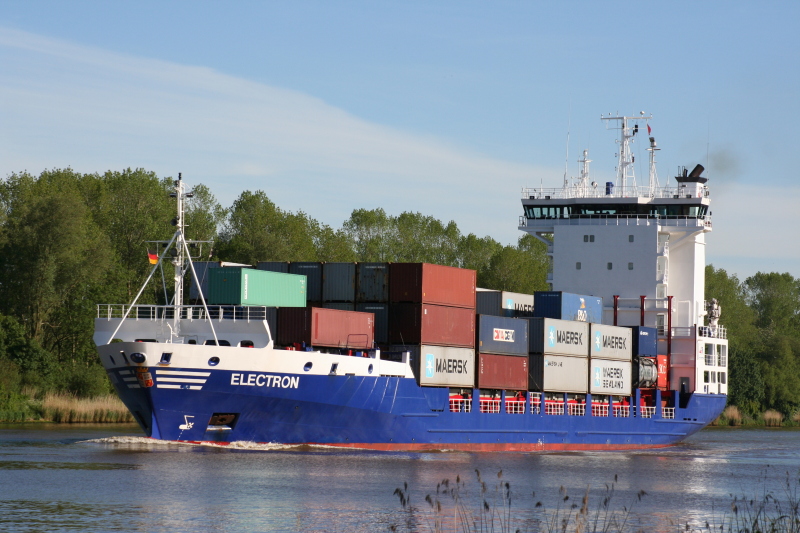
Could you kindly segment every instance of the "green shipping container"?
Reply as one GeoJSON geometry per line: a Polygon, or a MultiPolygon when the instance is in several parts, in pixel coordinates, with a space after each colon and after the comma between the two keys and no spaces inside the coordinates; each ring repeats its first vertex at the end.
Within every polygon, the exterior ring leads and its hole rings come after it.
{"type": "Polygon", "coordinates": [[[209,285],[208,303],[215,305],[240,305],[282,307],[306,307],[307,285],[306,276],[253,269],[237,268],[215,268],[208,269],[209,285]]]}

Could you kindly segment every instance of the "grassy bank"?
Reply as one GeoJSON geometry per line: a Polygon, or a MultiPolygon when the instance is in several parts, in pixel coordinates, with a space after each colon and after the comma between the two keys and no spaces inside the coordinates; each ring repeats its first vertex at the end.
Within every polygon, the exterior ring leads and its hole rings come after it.
{"type": "Polygon", "coordinates": [[[773,409],[769,409],[762,413],[756,416],[750,416],[744,413],[736,406],[728,406],[718,418],[710,424],[714,426],[753,427],[800,427],[800,412],[796,412],[791,416],[787,416],[773,409]]]}
{"type": "Polygon", "coordinates": [[[0,422],[43,421],[61,423],[119,423],[134,422],[133,417],[116,395],[104,395],[91,398],[79,398],[70,394],[49,392],[42,395],[33,390],[27,390],[22,393],[0,393],[0,422]]]}

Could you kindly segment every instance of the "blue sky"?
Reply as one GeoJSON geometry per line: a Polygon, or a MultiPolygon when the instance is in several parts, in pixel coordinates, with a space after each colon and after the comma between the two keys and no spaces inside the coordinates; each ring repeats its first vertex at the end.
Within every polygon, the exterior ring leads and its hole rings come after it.
{"type": "MultiPolygon", "coordinates": [[[[569,130],[569,174],[577,175],[579,153],[588,147],[595,181],[613,180],[616,131],[607,131],[599,118],[602,113],[653,113],[651,125],[659,146],[659,177],[663,185],[683,165],[705,164],[710,178],[714,230],[708,237],[707,260],[743,278],[758,271],[788,271],[800,278],[800,182],[793,156],[799,144],[795,124],[800,113],[800,37],[795,27],[800,14],[799,3],[691,2],[575,2],[553,3],[517,2],[3,2],[0,12],[0,174],[69,166],[84,173],[139,167],[209,185],[223,205],[229,205],[242,190],[263,189],[281,208],[301,210],[336,228],[355,208],[383,207],[393,215],[409,209],[456,222],[463,231],[515,243],[521,186],[561,185],[569,130]]],[[[638,145],[637,172],[641,184],[646,171],[644,144],[638,145]]]]}

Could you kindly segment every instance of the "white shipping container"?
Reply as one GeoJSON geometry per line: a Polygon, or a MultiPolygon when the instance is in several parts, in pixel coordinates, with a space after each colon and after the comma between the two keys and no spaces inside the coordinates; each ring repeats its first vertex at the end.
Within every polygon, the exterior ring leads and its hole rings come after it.
{"type": "Polygon", "coordinates": [[[598,394],[619,395],[626,396],[631,394],[632,388],[632,367],[630,361],[611,360],[592,358],[590,364],[591,372],[589,389],[591,394],[598,394]]]}
{"type": "Polygon", "coordinates": [[[476,294],[476,310],[477,314],[483,314],[495,316],[514,317],[533,317],[533,306],[534,296],[530,295],[505,291],[497,291],[482,289],[478,288],[476,294]]]}
{"type": "Polygon", "coordinates": [[[606,325],[593,323],[590,325],[591,331],[591,337],[592,345],[590,351],[591,357],[595,357],[625,361],[631,361],[632,357],[632,332],[631,328],[606,325]]]}
{"type": "Polygon", "coordinates": [[[570,321],[547,318],[529,318],[530,325],[529,332],[529,353],[536,353],[588,357],[590,347],[589,324],[585,322],[570,321]]]}
{"type": "Polygon", "coordinates": [[[395,345],[390,348],[391,351],[409,351],[411,355],[411,366],[421,385],[427,386],[473,387],[475,382],[475,373],[476,367],[474,349],[470,348],[424,345],[395,345]]]}
{"type": "Polygon", "coordinates": [[[583,394],[587,392],[589,372],[589,359],[581,357],[541,354],[531,354],[529,362],[529,389],[534,391],[557,392],[563,392],[583,394]]]}

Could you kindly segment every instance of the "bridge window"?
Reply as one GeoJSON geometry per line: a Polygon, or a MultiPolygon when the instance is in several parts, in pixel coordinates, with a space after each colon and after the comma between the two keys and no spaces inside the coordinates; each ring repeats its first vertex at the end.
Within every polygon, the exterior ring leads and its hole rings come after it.
{"type": "Polygon", "coordinates": [[[628,264],[628,270],[633,270],[634,268],[633,264],[634,263],[630,262],[628,264]]]}
{"type": "Polygon", "coordinates": [[[581,270],[581,262],[576,262],[576,270],[581,270]]]}
{"type": "Polygon", "coordinates": [[[634,242],[634,235],[629,235],[628,239],[630,243],[634,242]]]}
{"type": "Polygon", "coordinates": [[[611,270],[613,269],[613,265],[610,261],[608,264],[607,262],[607,270],[611,270]]]}

